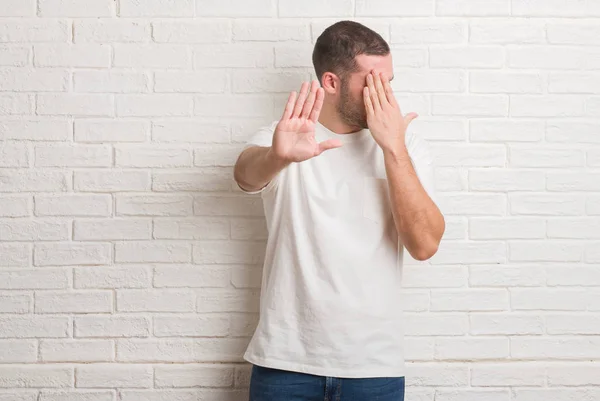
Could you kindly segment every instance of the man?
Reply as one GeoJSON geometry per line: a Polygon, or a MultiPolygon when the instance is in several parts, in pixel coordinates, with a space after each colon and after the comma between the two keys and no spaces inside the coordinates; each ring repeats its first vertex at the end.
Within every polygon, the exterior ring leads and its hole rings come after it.
{"type": "Polygon", "coordinates": [[[262,194],[269,234],[263,274],[259,324],[244,357],[253,364],[250,388],[250,401],[338,400],[343,401],[400,401],[404,399],[403,326],[401,296],[402,258],[404,248],[417,260],[426,260],[436,252],[445,227],[444,219],[433,200],[433,183],[430,157],[423,141],[405,131],[417,114],[402,115],[389,83],[393,76],[392,59],[388,45],[380,35],[358,23],[343,20],[327,28],[314,44],[313,63],[319,82],[303,83],[299,95],[291,92],[281,120],[255,134],[236,162],[234,178],[243,191],[262,194]]]}

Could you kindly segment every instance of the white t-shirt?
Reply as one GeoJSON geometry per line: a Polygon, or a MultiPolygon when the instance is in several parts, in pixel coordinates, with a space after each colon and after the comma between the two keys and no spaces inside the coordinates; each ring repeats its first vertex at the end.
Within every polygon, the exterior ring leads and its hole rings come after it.
{"type": "MultiPolygon", "coordinates": [[[[315,135],[318,142],[332,138],[339,138],[344,145],[303,162],[291,164],[263,189],[252,193],[261,193],[269,233],[262,279],[259,323],[244,356],[245,360],[257,365],[324,376],[355,378],[405,376],[401,285],[403,248],[398,239],[391,211],[382,150],[376,143],[368,130],[343,135],[337,134],[318,124],[315,135]]],[[[433,199],[434,188],[431,159],[425,143],[416,136],[407,134],[408,150],[421,183],[433,199]]],[[[254,135],[247,145],[271,146],[275,123],[254,135]]]]}

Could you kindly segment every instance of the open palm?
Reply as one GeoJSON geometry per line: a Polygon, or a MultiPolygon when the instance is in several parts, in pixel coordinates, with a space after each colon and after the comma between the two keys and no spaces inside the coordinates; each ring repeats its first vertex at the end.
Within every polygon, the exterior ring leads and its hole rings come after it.
{"type": "Polygon", "coordinates": [[[315,130],[322,107],[324,98],[324,90],[320,88],[317,81],[313,81],[310,85],[307,81],[302,84],[300,93],[297,97],[295,92],[291,92],[282,117],[275,129],[272,147],[275,154],[283,160],[290,162],[301,162],[321,154],[326,150],[336,148],[342,145],[339,140],[328,140],[318,143],[315,138],[315,130]]]}

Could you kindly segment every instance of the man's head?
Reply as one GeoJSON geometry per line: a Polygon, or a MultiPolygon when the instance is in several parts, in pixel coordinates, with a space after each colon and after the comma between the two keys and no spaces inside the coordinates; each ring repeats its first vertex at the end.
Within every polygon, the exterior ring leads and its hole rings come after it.
{"type": "Polygon", "coordinates": [[[389,46],[379,34],[367,27],[359,23],[351,21],[341,21],[328,27],[318,38],[315,45],[312,58],[316,74],[326,94],[326,101],[334,102],[337,111],[343,122],[350,126],[358,128],[367,128],[366,115],[362,94],[367,75],[374,70],[382,72],[390,81],[393,77],[392,59],[389,46]]]}

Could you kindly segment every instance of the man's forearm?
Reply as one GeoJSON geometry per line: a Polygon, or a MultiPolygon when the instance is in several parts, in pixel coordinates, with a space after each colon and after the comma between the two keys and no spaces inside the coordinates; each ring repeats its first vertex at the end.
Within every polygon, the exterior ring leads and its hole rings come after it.
{"type": "Polygon", "coordinates": [[[234,179],[242,188],[248,191],[256,191],[261,189],[277,176],[289,163],[283,161],[277,158],[273,153],[271,147],[264,147],[254,146],[243,151],[238,158],[234,168],[234,179]]]}
{"type": "Polygon", "coordinates": [[[438,208],[423,187],[413,167],[407,149],[402,149],[396,152],[384,152],[385,165],[389,188],[393,215],[398,234],[404,245],[411,255],[418,260],[427,260],[436,252],[445,228],[444,218],[438,208]]]}

